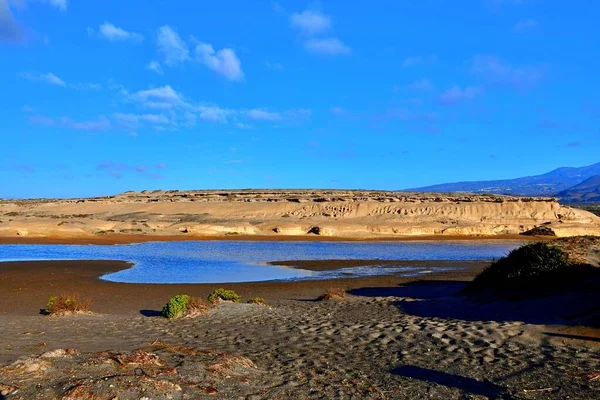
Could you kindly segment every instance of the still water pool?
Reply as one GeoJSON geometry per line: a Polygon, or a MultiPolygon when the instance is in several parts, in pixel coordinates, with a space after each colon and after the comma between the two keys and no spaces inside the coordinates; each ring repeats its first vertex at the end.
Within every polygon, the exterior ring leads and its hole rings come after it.
{"type": "Polygon", "coordinates": [[[288,242],[226,241],[187,241],[183,242],[153,242],[123,245],[0,245],[0,261],[49,260],[123,260],[133,262],[133,268],[102,276],[107,281],[130,283],[215,283],[305,279],[328,279],[342,276],[351,277],[394,273],[407,276],[433,272],[436,267],[392,267],[376,266],[348,268],[332,271],[316,272],[292,268],[264,265],[266,261],[342,259],[378,260],[490,260],[499,258],[520,245],[520,241],[454,241],[368,242],[364,243],[350,242],[288,242]]]}

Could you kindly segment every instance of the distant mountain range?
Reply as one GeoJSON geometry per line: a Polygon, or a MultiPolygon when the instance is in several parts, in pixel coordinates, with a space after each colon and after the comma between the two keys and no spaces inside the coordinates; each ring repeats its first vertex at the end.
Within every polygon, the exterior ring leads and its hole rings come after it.
{"type": "Polygon", "coordinates": [[[563,202],[583,202],[587,203],[600,202],[600,175],[595,175],[577,185],[556,194],[563,202]]]}
{"type": "Polygon", "coordinates": [[[600,202],[600,163],[583,167],[567,167],[559,168],[545,174],[511,179],[487,181],[482,181],[447,183],[411,189],[406,189],[412,191],[435,192],[457,192],[486,193],[531,196],[548,196],[557,197],[564,202],[600,202]]]}

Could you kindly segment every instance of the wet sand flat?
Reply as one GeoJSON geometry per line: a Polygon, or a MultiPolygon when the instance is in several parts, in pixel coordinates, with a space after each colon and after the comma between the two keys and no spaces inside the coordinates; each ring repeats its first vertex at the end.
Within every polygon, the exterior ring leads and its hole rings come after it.
{"type": "MultiPolygon", "coordinates": [[[[465,271],[444,271],[420,278],[403,278],[391,275],[329,281],[267,282],[215,285],[154,285],[120,284],[97,280],[99,275],[129,267],[127,263],[107,261],[10,262],[0,265],[0,331],[0,388],[6,398],[62,398],[70,390],[103,390],[106,398],[122,386],[119,380],[160,384],[162,388],[173,388],[168,395],[145,395],[151,398],[237,398],[442,399],[597,399],[600,395],[600,382],[594,378],[599,369],[600,334],[597,328],[580,326],[566,314],[555,320],[553,302],[477,305],[455,294],[484,266],[475,264],[465,271]],[[169,296],[180,293],[203,296],[219,285],[236,290],[246,300],[253,296],[265,297],[271,306],[223,303],[203,317],[171,321],[155,316],[169,296]],[[179,373],[152,375],[152,365],[138,366],[146,375],[141,376],[121,365],[116,378],[79,380],[75,378],[95,374],[98,357],[109,357],[111,353],[89,353],[109,350],[126,352],[142,347],[179,373]],[[74,292],[92,299],[94,315],[47,317],[36,314],[51,294],[74,292]],[[223,376],[214,371],[215,354],[237,355],[251,361],[223,376]],[[340,301],[314,301],[330,285],[347,289],[350,296],[340,301]],[[193,368],[204,381],[193,384],[181,378],[193,368]],[[54,349],[75,348],[80,355],[56,357],[54,349]],[[27,373],[23,365],[44,367],[27,373]],[[197,391],[210,387],[213,394],[197,391]]],[[[122,396],[118,398],[141,398],[141,394],[122,396]]],[[[97,377],[109,376],[103,368],[97,377]]]]}

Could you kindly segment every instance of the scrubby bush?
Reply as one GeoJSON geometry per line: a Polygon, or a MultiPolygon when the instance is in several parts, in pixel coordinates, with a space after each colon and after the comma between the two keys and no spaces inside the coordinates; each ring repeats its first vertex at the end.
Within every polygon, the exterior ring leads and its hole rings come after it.
{"type": "Polygon", "coordinates": [[[192,317],[204,314],[209,310],[209,306],[204,299],[190,296],[185,294],[181,295],[177,295],[172,297],[163,308],[162,311],[163,316],[170,319],[182,317],[192,317]]]}
{"type": "Polygon", "coordinates": [[[162,315],[167,318],[176,318],[182,315],[187,311],[190,300],[190,295],[176,295],[169,299],[169,301],[165,305],[162,310],[162,315]]]}
{"type": "Polygon", "coordinates": [[[188,303],[187,309],[188,313],[196,314],[202,314],[208,311],[209,307],[209,306],[205,300],[201,298],[195,297],[190,297],[188,303]]]}
{"type": "Polygon", "coordinates": [[[246,303],[252,304],[263,305],[267,305],[267,303],[265,299],[260,297],[255,297],[251,299],[246,303]]]}
{"type": "Polygon", "coordinates": [[[347,293],[343,289],[337,288],[328,288],[323,295],[319,297],[319,300],[326,300],[343,299],[347,297],[347,293]]]}
{"type": "Polygon", "coordinates": [[[45,308],[42,312],[48,315],[62,315],[66,314],[88,312],[91,302],[88,300],[81,300],[78,295],[69,295],[65,296],[51,296],[45,308]]]}
{"type": "Polygon", "coordinates": [[[525,245],[512,251],[505,257],[501,258],[482,271],[467,287],[466,292],[479,292],[488,289],[536,289],[534,285],[539,285],[556,276],[558,272],[569,266],[567,254],[560,249],[545,243],[541,242],[525,245]]]}
{"type": "Polygon", "coordinates": [[[241,302],[241,296],[236,293],[236,292],[232,290],[228,290],[221,288],[215,290],[210,294],[208,296],[208,300],[210,303],[214,303],[220,300],[225,301],[231,301],[237,303],[241,302]]]}

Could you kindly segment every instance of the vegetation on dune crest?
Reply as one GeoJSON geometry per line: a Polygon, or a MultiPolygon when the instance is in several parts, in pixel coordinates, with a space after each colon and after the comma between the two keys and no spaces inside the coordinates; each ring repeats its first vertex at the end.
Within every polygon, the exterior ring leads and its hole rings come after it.
{"type": "Polygon", "coordinates": [[[162,310],[162,315],[165,317],[170,319],[179,317],[183,315],[187,310],[190,299],[190,295],[176,295],[169,299],[169,301],[165,305],[162,310]]]}
{"type": "Polygon", "coordinates": [[[88,300],[81,300],[78,295],[68,295],[66,296],[51,296],[45,307],[42,311],[43,314],[50,315],[62,315],[66,314],[88,312],[91,302],[88,300]]]}
{"type": "Polygon", "coordinates": [[[246,303],[252,304],[263,305],[267,305],[267,303],[265,299],[260,297],[255,297],[251,299],[246,303]]]}
{"type": "Polygon", "coordinates": [[[506,256],[501,258],[482,271],[467,287],[466,291],[471,294],[489,289],[525,289],[534,290],[543,289],[543,287],[536,287],[542,284],[557,283],[556,278],[567,268],[574,268],[569,263],[568,256],[563,250],[544,242],[525,245],[512,251],[506,256]]]}
{"type": "Polygon", "coordinates": [[[167,318],[172,319],[187,316],[196,316],[201,315],[207,312],[209,308],[208,304],[203,299],[183,294],[181,295],[172,296],[162,310],[162,315],[167,318]]]}
{"type": "Polygon", "coordinates": [[[236,292],[232,290],[228,290],[221,288],[219,288],[210,293],[207,298],[210,303],[214,303],[220,300],[223,301],[229,301],[237,303],[241,302],[241,296],[236,293],[236,292]]]}

